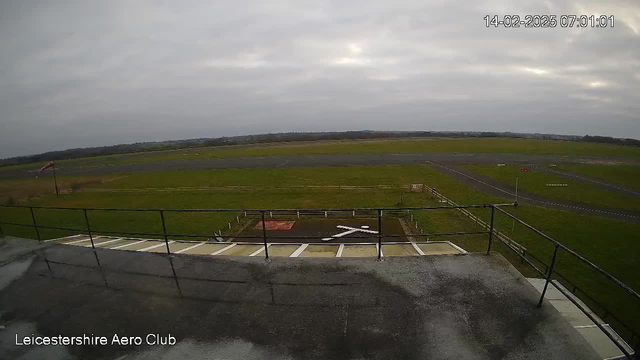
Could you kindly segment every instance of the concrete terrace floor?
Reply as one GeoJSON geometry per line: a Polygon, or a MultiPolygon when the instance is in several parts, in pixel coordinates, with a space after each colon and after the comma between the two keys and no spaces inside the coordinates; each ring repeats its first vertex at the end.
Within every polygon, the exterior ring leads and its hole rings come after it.
{"type": "Polygon", "coordinates": [[[501,255],[394,257],[378,262],[373,259],[321,258],[277,258],[268,263],[263,258],[175,255],[170,258],[163,254],[97,249],[95,254],[90,248],[43,243],[23,239],[3,238],[0,244],[0,359],[183,359],[548,359],[595,359],[600,358],[554,307],[547,303],[540,309],[535,307],[538,297],[536,290],[501,255]],[[176,346],[97,346],[17,347],[14,337],[33,334],[50,336],[92,334],[111,338],[113,334],[144,337],[149,333],[175,336],[176,346]]]}

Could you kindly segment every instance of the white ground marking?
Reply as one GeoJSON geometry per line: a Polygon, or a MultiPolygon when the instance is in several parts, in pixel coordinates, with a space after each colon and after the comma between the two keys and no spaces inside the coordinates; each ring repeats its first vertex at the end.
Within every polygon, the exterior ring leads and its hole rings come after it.
{"type": "Polygon", "coordinates": [[[419,248],[415,242],[411,242],[411,243],[414,248],[419,254],[424,256],[425,255],[423,251],[419,248]]]}
{"type": "Polygon", "coordinates": [[[379,233],[377,231],[369,230],[368,231],[368,226],[363,226],[360,228],[355,228],[347,226],[339,225],[336,226],[336,227],[341,229],[350,230],[355,230],[357,231],[375,234],[379,233]]]}
{"type": "Polygon", "coordinates": [[[234,244],[232,244],[223,248],[212,253],[209,255],[217,255],[237,245],[235,242],[234,244]]]}
{"type": "Polygon", "coordinates": [[[348,231],[346,231],[326,238],[322,238],[322,241],[329,241],[335,238],[340,238],[347,235],[357,232],[360,232],[376,234],[378,233],[377,231],[369,230],[367,230],[369,226],[363,226],[360,228],[355,228],[347,226],[339,225],[335,226],[340,229],[344,229],[348,231]]]}
{"type": "Polygon", "coordinates": [[[466,251],[460,247],[448,241],[445,242],[449,244],[449,245],[453,247],[459,251],[463,254],[467,254],[467,251],[466,251]]]}
{"type": "Polygon", "coordinates": [[[112,249],[119,249],[134,245],[146,242],[148,240],[143,240],[139,241],[131,243],[118,246],[111,248],[112,249]]]}
{"type": "Polygon", "coordinates": [[[342,256],[344,249],[345,244],[344,246],[344,244],[340,244],[338,251],[336,255],[336,257],[342,257],[342,256]]]}
{"type": "Polygon", "coordinates": [[[82,236],[86,236],[82,234],[77,234],[79,235],[74,235],[65,237],[57,238],[46,240],[43,242],[50,242],[54,241],[70,239],[82,236]]]}
{"type": "Polygon", "coordinates": [[[166,243],[163,242],[159,244],[153,245],[142,249],[136,250],[139,252],[143,252],[157,248],[163,246],[165,246],[165,244],[169,244],[169,245],[175,242],[176,241],[168,241],[170,242],[166,243]]]}
{"type": "MultiPolygon", "coordinates": [[[[122,238],[118,238],[116,239],[115,239],[98,243],[95,243],[95,241],[94,241],[94,245],[100,245],[112,243],[122,240],[122,238]]],[[[90,243],[89,245],[82,245],[86,247],[91,247],[90,243]]]]}
{"type": "Polygon", "coordinates": [[[205,244],[205,242],[201,242],[197,244],[183,249],[175,252],[175,254],[179,254],[193,249],[203,245],[205,244]]]}
{"type": "Polygon", "coordinates": [[[307,248],[309,244],[303,244],[291,254],[290,257],[297,257],[307,248]]]}
{"type": "MultiPolygon", "coordinates": [[[[77,240],[75,241],[63,243],[66,245],[70,245],[86,241],[90,241],[90,239],[84,239],[80,240],[77,240]]],[[[95,239],[93,240],[97,239],[102,237],[94,237],[93,239],[95,239]]]]}
{"type": "MultiPolygon", "coordinates": [[[[259,254],[265,250],[264,246],[263,248],[262,246],[260,249],[256,251],[249,255],[250,256],[255,256],[259,254]]],[[[267,248],[271,246],[271,244],[267,244],[267,248]]]]}

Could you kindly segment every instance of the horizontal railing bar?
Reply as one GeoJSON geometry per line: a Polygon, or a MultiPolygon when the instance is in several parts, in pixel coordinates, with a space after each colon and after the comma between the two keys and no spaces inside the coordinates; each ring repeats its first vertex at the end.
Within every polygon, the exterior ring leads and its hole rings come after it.
{"type": "MultiPolygon", "coordinates": [[[[129,208],[89,208],[67,207],[56,207],[34,206],[0,204],[0,207],[9,208],[29,208],[38,209],[61,210],[77,210],[98,211],[112,211],[151,212],[155,211],[176,212],[264,212],[276,212],[290,211],[294,212],[303,210],[301,209],[186,209],[164,208],[139,208],[135,209],[129,208]]],[[[314,211],[373,211],[382,210],[382,211],[405,210],[426,210],[449,209],[485,208],[493,206],[515,206],[515,204],[485,204],[483,205],[468,205],[446,206],[412,207],[386,208],[338,208],[316,209],[311,209],[314,211]]]]}
{"type": "Polygon", "coordinates": [[[6,222],[0,222],[0,224],[5,225],[23,226],[24,227],[36,227],[32,224],[24,224],[20,223],[6,222]]]}
{"type": "MultiPolygon", "coordinates": [[[[82,232],[87,230],[86,228],[82,229],[72,228],[58,227],[43,225],[38,224],[37,227],[40,229],[60,230],[63,231],[82,232]]],[[[33,225],[28,225],[31,227],[36,227],[33,225]]]]}
{"type": "Polygon", "coordinates": [[[525,222],[503,210],[496,206],[496,209],[519,223],[533,231],[539,235],[555,244],[572,255],[590,266],[631,294],[637,299],[640,300],[640,295],[635,291],[625,284],[604,270],[566,246],[557,241],[525,222]]]}

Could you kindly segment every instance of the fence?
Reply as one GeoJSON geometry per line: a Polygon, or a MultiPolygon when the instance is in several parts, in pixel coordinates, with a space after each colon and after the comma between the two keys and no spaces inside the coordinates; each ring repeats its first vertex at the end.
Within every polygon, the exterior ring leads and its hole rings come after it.
{"type": "MultiPolygon", "coordinates": [[[[164,239],[168,255],[172,253],[169,247],[169,238],[210,238],[212,234],[189,234],[168,232],[165,219],[165,213],[217,213],[236,214],[242,217],[258,216],[262,224],[262,236],[253,236],[233,235],[234,239],[258,239],[264,246],[265,256],[268,260],[268,245],[278,240],[287,240],[292,239],[305,240],[305,243],[313,244],[312,240],[320,240],[325,236],[267,236],[265,223],[267,218],[288,216],[300,218],[306,216],[343,217],[363,217],[378,218],[378,229],[377,234],[370,236],[375,240],[369,244],[376,244],[378,249],[378,259],[382,254],[383,239],[405,238],[421,238],[445,236],[479,235],[487,233],[489,240],[489,246],[486,252],[490,251],[492,236],[492,225],[485,231],[450,232],[438,233],[424,233],[421,228],[420,233],[396,234],[384,233],[382,222],[383,216],[393,216],[406,215],[413,211],[422,210],[479,209],[489,209],[493,212],[494,206],[513,206],[513,204],[488,204],[484,205],[472,205],[383,208],[322,209],[307,210],[295,209],[136,209],[114,208],[88,208],[0,205],[4,208],[20,208],[29,210],[31,220],[31,224],[17,223],[0,220],[0,235],[3,235],[2,224],[34,228],[38,240],[42,240],[40,229],[67,231],[74,233],[87,233],[90,239],[92,248],[96,249],[92,238],[98,234],[108,235],[149,236],[164,239]],[[159,222],[162,227],[162,232],[142,232],[99,230],[92,229],[89,215],[93,212],[134,212],[157,213],[159,222]],[[85,227],[81,228],[39,225],[33,209],[39,209],[82,212],[85,227]]],[[[362,236],[355,236],[345,235],[340,239],[363,238],[362,236]]],[[[407,241],[397,241],[392,244],[411,243],[407,241]]],[[[327,244],[320,241],[316,244],[327,244]]],[[[385,241],[389,245],[393,243],[385,241]]]]}
{"type": "MultiPolygon", "coordinates": [[[[289,216],[294,217],[323,215],[328,218],[330,214],[334,217],[356,216],[356,214],[377,218],[378,230],[374,237],[380,260],[382,254],[383,238],[416,238],[448,236],[488,234],[487,254],[491,251],[493,237],[495,236],[546,280],[538,305],[541,306],[549,284],[557,288],[606,334],[630,360],[634,356],[617,337],[605,328],[586,308],[567,293],[565,288],[551,280],[554,274],[558,276],[574,290],[570,291],[574,294],[580,289],[555,271],[559,250],[566,252],[602,275],[636,300],[640,300],[640,295],[629,287],[579,254],[501,208],[518,205],[511,204],[458,205],[429,188],[434,195],[452,205],[446,206],[379,208],[301,210],[297,209],[145,209],[99,208],[47,207],[8,205],[0,205],[3,208],[19,208],[28,209],[32,220],[31,224],[9,222],[0,220],[0,236],[4,235],[2,224],[35,228],[37,240],[42,240],[40,229],[60,230],[81,233],[86,231],[90,239],[92,247],[95,251],[93,236],[97,234],[152,236],[164,239],[167,253],[171,254],[168,237],[203,238],[211,234],[181,234],[167,232],[165,213],[233,213],[245,216],[258,216],[262,224],[262,236],[234,236],[234,238],[242,238],[261,239],[260,244],[264,245],[265,258],[269,259],[268,247],[270,241],[281,239],[292,239],[319,240],[324,236],[267,236],[266,219],[275,216],[289,216]],[[419,210],[446,210],[451,209],[460,211],[482,226],[488,231],[440,233],[413,233],[400,235],[384,234],[382,218],[386,216],[406,215],[419,210]],[[89,214],[92,212],[134,212],[157,213],[158,219],[162,226],[162,233],[109,231],[102,230],[92,231],[89,214]],[[494,224],[496,210],[541,236],[554,245],[553,257],[550,264],[546,264],[541,260],[529,253],[520,245],[495,229],[494,224]],[[82,212],[85,223],[85,228],[70,228],[39,225],[33,209],[62,210],[82,212]],[[488,224],[470,213],[468,209],[490,209],[490,220],[488,224]],[[544,272],[530,260],[531,259],[545,266],[544,272]]],[[[627,339],[636,350],[640,344],[640,337],[629,327],[605,309],[608,315],[615,319],[630,335],[627,339]]],[[[388,244],[408,243],[410,242],[384,242],[388,244]]],[[[363,238],[360,236],[347,236],[342,238],[363,238]]],[[[583,291],[582,296],[594,300],[583,291]]]]}
{"type": "MultiPolygon", "coordinates": [[[[493,206],[492,211],[496,210],[500,213],[507,216],[548,241],[553,245],[553,253],[550,265],[546,264],[538,258],[527,252],[520,252],[510,246],[506,247],[511,250],[545,279],[545,284],[537,306],[542,306],[543,300],[550,283],[553,286],[559,291],[586,315],[622,352],[629,359],[634,359],[640,344],[640,338],[636,332],[629,326],[615,316],[585,292],[581,291],[581,297],[585,297],[593,303],[604,309],[605,315],[601,318],[603,319],[609,316],[616,320],[617,324],[629,334],[626,339],[633,348],[633,352],[629,351],[625,345],[616,335],[611,333],[586,307],[574,298],[579,288],[555,270],[558,259],[559,250],[565,252],[586,265],[594,271],[600,274],[613,284],[622,289],[636,301],[640,301],[640,295],[628,286],[581,255],[564,245],[527,223],[497,206],[493,206]],[[568,285],[572,289],[569,294],[565,287],[552,280],[554,274],[560,277],[561,281],[568,285]],[[539,263],[545,266],[544,272],[528,258],[532,258],[539,263]]],[[[492,213],[492,224],[495,219],[492,213]]]]}

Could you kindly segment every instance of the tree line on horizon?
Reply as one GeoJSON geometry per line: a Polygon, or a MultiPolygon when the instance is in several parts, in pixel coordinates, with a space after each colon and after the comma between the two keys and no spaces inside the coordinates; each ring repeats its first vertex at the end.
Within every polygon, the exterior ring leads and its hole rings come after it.
{"type": "Polygon", "coordinates": [[[527,138],[532,139],[577,141],[635,146],[640,146],[640,141],[633,139],[624,139],[601,136],[585,136],[499,132],[469,132],[447,131],[374,131],[365,130],[361,131],[329,132],[298,132],[276,133],[227,137],[190,139],[173,141],[147,142],[96,147],[78,148],[43,153],[34,155],[14,157],[0,160],[0,166],[7,166],[40,162],[131,153],[182,149],[200,147],[212,147],[234,145],[245,145],[269,143],[330,140],[344,140],[398,138],[412,138],[447,137],[454,138],[469,137],[486,138],[490,137],[511,138],[527,138]]]}

